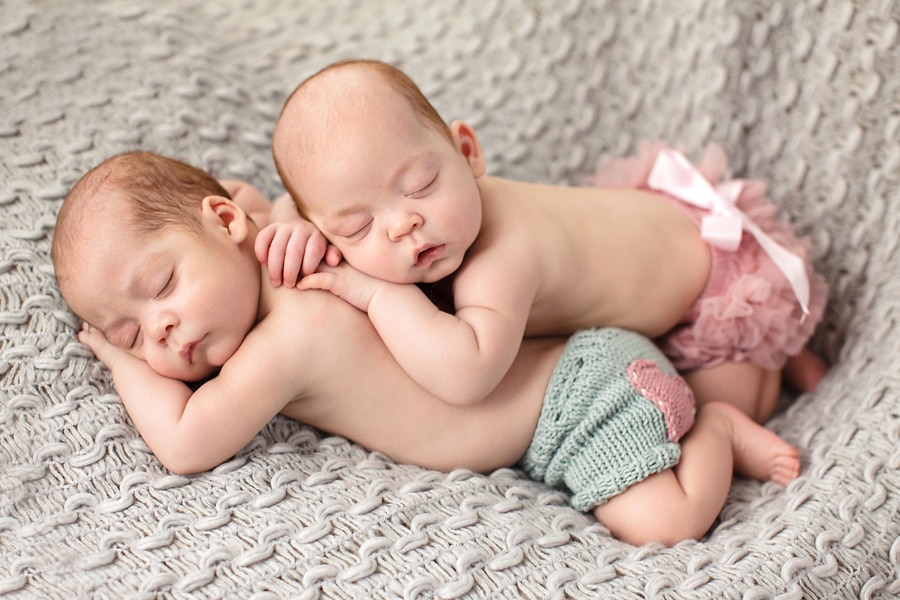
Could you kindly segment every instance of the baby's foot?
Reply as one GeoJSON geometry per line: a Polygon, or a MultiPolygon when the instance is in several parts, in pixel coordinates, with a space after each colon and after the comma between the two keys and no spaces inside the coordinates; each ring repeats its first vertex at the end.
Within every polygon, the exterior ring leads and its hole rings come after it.
{"type": "Polygon", "coordinates": [[[772,481],[784,486],[799,476],[800,468],[799,451],[772,432],[753,421],[736,407],[727,404],[717,403],[720,414],[728,420],[732,428],[732,441],[734,456],[735,470],[742,475],[762,481],[772,481]]]}

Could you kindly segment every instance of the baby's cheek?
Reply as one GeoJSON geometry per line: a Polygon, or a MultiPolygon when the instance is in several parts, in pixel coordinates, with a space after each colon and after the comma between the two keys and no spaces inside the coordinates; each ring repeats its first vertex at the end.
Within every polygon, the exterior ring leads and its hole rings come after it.
{"type": "Polygon", "coordinates": [[[370,276],[391,281],[396,280],[396,272],[393,257],[383,249],[372,246],[362,251],[357,248],[348,249],[343,251],[344,260],[357,270],[370,276]]]}

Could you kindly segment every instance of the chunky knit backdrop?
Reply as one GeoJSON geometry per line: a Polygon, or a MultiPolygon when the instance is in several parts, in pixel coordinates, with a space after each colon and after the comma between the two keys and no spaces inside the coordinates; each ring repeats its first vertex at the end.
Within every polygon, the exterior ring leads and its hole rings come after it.
{"type": "Polygon", "coordinates": [[[454,0],[153,0],[0,0],[0,593],[13,598],[596,598],[888,598],[900,595],[900,52],[900,11],[892,0],[454,0]],[[832,285],[829,308],[812,345],[836,365],[816,393],[799,397],[768,425],[802,449],[803,475],[787,488],[738,479],[714,529],[701,541],[637,548],[615,541],[591,517],[569,509],[565,495],[507,469],[486,476],[466,471],[443,473],[400,465],[349,442],[277,417],[233,461],[195,477],[172,476],[148,451],[117,398],[109,374],[74,337],[78,323],[59,296],[48,256],[55,216],[66,190],[85,170],[114,153],[140,147],[172,155],[224,176],[247,179],[273,197],[282,192],[268,149],[272,128],[286,94],[304,77],[335,59],[360,56],[385,59],[410,72],[446,118],[464,118],[478,128],[494,174],[535,181],[580,184],[600,159],[631,153],[642,140],[667,139],[696,155],[708,140],[718,141],[730,155],[732,174],[764,178],[784,215],[813,240],[815,263],[832,285]]]}

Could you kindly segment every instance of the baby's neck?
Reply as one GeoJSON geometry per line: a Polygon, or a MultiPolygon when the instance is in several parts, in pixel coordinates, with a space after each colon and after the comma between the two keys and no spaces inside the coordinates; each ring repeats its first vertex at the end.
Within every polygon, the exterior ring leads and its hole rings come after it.
{"type": "Polygon", "coordinates": [[[257,323],[263,320],[269,313],[273,307],[274,297],[277,292],[278,288],[276,288],[270,283],[266,267],[260,266],[259,295],[259,301],[257,311],[257,323]]]}
{"type": "MultiPolygon", "coordinates": [[[[265,318],[271,310],[273,305],[273,298],[276,288],[273,287],[269,281],[267,270],[265,266],[259,264],[259,280],[255,283],[258,285],[259,293],[256,322],[257,324],[265,318]]],[[[242,244],[242,251],[247,254],[247,258],[257,262],[254,247],[255,239],[259,232],[259,228],[251,219],[248,224],[249,231],[247,237],[242,244]]]]}

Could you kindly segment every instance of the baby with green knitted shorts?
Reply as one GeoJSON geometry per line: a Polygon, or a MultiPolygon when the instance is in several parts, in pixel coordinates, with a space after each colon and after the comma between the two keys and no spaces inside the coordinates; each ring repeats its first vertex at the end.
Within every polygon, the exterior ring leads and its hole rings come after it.
{"type": "Polygon", "coordinates": [[[563,486],[572,492],[571,505],[578,510],[587,511],[652,475],[676,466],[681,456],[680,438],[693,426],[695,410],[694,398],[690,389],[661,351],[646,337],[633,332],[615,328],[581,330],[570,338],[549,382],[538,424],[530,445],[519,464],[529,476],[554,486],[563,486]]]}

